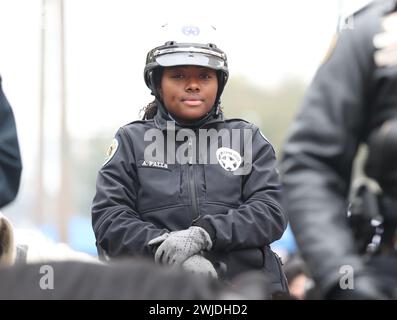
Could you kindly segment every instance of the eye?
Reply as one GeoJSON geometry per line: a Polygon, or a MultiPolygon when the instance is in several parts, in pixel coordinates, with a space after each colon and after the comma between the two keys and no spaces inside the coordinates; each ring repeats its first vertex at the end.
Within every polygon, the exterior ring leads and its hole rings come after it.
{"type": "Polygon", "coordinates": [[[182,79],[184,78],[184,74],[180,73],[173,73],[175,74],[171,74],[171,78],[174,79],[182,79]]]}
{"type": "Polygon", "coordinates": [[[208,73],[202,73],[201,75],[200,73],[200,78],[206,80],[212,79],[212,75],[208,73]]]}

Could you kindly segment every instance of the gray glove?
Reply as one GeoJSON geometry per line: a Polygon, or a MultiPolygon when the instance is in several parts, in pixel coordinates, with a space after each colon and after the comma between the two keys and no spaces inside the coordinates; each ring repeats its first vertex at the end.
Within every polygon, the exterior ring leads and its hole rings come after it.
{"type": "Polygon", "coordinates": [[[186,260],[182,263],[182,268],[189,272],[196,274],[208,276],[217,279],[218,277],[217,273],[214,267],[211,262],[202,256],[198,254],[192,256],[186,260]]]}
{"type": "Polygon", "coordinates": [[[155,263],[174,264],[180,264],[190,257],[198,253],[202,250],[210,250],[212,246],[212,242],[210,236],[202,227],[193,226],[187,229],[164,234],[149,241],[148,245],[155,245],[161,243],[155,254],[155,263]]]}

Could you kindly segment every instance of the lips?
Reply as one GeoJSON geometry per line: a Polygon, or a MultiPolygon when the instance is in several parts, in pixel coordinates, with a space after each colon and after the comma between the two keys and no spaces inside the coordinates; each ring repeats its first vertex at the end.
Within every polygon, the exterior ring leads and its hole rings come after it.
{"type": "Polygon", "coordinates": [[[184,97],[183,99],[182,97],[182,101],[185,105],[186,104],[190,106],[195,106],[199,105],[203,103],[203,99],[195,97],[184,97]]]}

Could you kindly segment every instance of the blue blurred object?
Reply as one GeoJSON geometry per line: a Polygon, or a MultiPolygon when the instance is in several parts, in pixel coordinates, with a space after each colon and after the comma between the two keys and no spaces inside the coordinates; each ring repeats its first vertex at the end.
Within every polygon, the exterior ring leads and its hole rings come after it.
{"type": "Polygon", "coordinates": [[[55,226],[51,224],[44,224],[39,227],[40,232],[41,232],[48,238],[55,242],[58,242],[59,240],[59,234],[55,226]]]}
{"type": "MultiPolygon", "coordinates": [[[[69,245],[72,249],[90,254],[90,255],[97,256],[97,250],[95,244],[95,237],[92,228],[91,223],[91,219],[88,217],[74,216],[69,220],[68,233],[69,245]]],[[[45,224],[40,227],[40,231],[47,237],[56,242],[60,242],[58,230],[55,225],[49,224],[45,224]]]]}
{"type": "Polygon", "coordinates": [[[75,216],[70,219],[69,224],[69,231],[68,235],[69,239],[69,244],[74,250],[85,252],[94,256],[97,256],[97,250],[95,244],[95,238],[92,227],[91,223],[91,219],[92,218],[88,217],[75,216]]]}
{"type": "Polygon", "coordinates": [[[294,236],[291,229],[289,223],[282,237],[278,240],[272,243],[271,246],[272,249],[278,251],[285,251],[289,253],[287,254],[292,254],[296,252],[297,248],[294,236]]]}

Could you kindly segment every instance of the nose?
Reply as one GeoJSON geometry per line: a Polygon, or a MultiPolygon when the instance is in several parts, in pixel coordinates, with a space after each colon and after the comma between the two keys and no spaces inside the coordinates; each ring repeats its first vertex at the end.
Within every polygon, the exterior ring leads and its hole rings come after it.
{"type": "Polygon", "coordinates": [[[195,78],[197,77],[190,77],[187,82],[185,90],[188,92],[198,92],[200,91],[200,87],[198,79],[195,78]]]}

